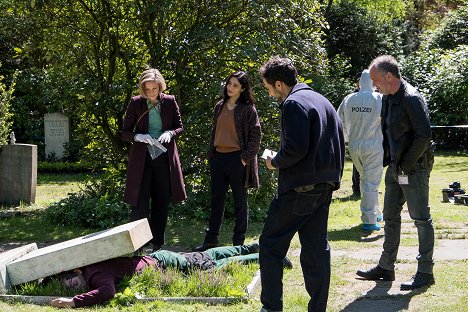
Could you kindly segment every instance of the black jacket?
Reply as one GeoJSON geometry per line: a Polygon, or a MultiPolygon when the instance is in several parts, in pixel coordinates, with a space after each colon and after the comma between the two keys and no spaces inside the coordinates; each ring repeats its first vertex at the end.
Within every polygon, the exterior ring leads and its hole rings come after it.
{"type": "Polygon", "coordinates": [[[279,168],[278,195],[298,187],[327,182],[334,182],[338,190],[343,170],[345,148],[343,131],[341,121],[331,103],[324,97],[305,84],[301,83],[294,86],[287,98],[280,105],[281,113],[281,147],[278,153],[272,160],[272,166],[279,168]]]}
{"type": "Polygon", "coordinates": [[[385,95],[383,98],[381,115],[384,153],[383,165],[386,166],[391,162],[389,139],[386,132],[387,128],[386,124],[386,120],[389,109],[389,101],[391,98],[393,102],[391,110],[390,123],[390,132],[395,144],[395,154],[396,168],[400,168],[405,174],[412,173],[415,169],[418,161],[422,161],[424,153],[428,150],[432,138],[429,115],[426,102],[419,92],[412,86],[403,80],[400,87],[395,95],[385,95]]]}

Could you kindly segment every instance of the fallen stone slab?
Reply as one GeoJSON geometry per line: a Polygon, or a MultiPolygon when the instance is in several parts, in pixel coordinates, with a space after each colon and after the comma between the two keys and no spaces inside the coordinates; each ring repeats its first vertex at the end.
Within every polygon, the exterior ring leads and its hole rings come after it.
{"type": "Polygon", "coordinates": [[[6,268],[7,264],[37,249],[37,245],[35,243],[19,247],[0,254],[0,294],[9,291],[11,284],[6,268]]]}
{"type": "Polygon", "coordinates": [[[10,295],[0,295],[0,300],[11,303],[35,304],[38,305],[49,305],[52,300],[60,297],[56,296],[32,296],[10,295]]]}
{"type": "Polygon", "coordinates": [[[261,279],[260,270],[258,270],[255,275],[253,279],[249,285],[246,288],[247,295],[250,297],[253,292],[257,289],[260,283],[261,279]]]}
{"type": "MultiPolygon", "coordinates": [[[[241,302],[246,302],[249,300],[245,297],[170,297],[148,298],[138,298],[137,296],[136,302],[147,302],[162,301],[166,302],[189,303],[203,303],[212,305],[221,304],[228,304],[243,301],[241,302]]],[[[19,303],[41,305],[49,305],[52,300],[60,297],[55,296],[32,296],[10,295],[0,295],[0,300],[11,303],[19,303]]]]}
{"type": "Polygon", "coordinates": [[[248,298],[246,296],[242,297],[170,297],[148,298],[137,298],[137,302],[147,302],[162,301],[167,302],[188,303],[202,303],[212,305],[223,304],[229,304],[237,302],[247,302],[248,298]]]}
{"type": "Polygon", "coordinates": [[[6,265],[9,278],[12,285],[15,285],[52,275],[65,271],[81,267],[113,258],[127,255],[132,253],[142,246],[152,238],[152,234],[147,219],[142,219],[109,229],[38,249],[6,265]]]}

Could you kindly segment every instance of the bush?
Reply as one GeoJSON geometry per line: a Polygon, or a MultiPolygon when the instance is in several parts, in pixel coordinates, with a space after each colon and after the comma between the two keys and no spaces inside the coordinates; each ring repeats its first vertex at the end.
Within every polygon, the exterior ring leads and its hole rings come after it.
{"type": "Polygon", "coordinates": [[[45,173],[71,173],[88,172],[94,169],[93,163],[84,161],[70,162],[52,162],[38,161],[38,172],[45,173]]]}
{"type": "MultiPolygon", "coordinates": [[[[432,124],[439,126],[445,126],[464,125],[468,124],[468,105],[467,101],[468,95],[468,6],[464,6],[446,18],[440,27],[429,33],[426,37],[420,49],[408,57],[403,63],[403,73],[411,83],[418,87],[427,100],[432,124]]],[[[438,149],[452,149],[467,148],[467,138],[465,129],[453,128],[436,128],[432,133],[438,145],[438,149]]]]}
{"type": "Polygon", "coordinates": [[[106,172],[99,181],[95,181],[87,182],[84,188],[77,193],[70,194],[70,196],[48,207],[45,212],[47,218],[52,222],[58,225],[72,225],[96,229],[107,229],[125,223],[129,221],[129,207],[122,201],[123,195],[123,178],[121,174],[114,172],[106,172]]]}
{"type": "Polygon", "coordinates": [[[428,103],[431,116],[432,123],[436,125],[455,125],[468,124],[468,112],[467,108],[468,88],[468,45],[462,45],[452,50],[432,49],[424,48],[407,58],[404,65],[403,72],[410,82],[414,83],[420,90],[426,98],[428,103]]]}
{"type": "Polygon", "coordinates": [[[403,29],[392,21],[381,19],[377,14],[370,11],[366,8],[357,6],[356,1],[341,1],[335,3],[331,6],[326,18],[329,26],[325,31],[325,46],[327,50],[328,58],[331,60],[338,56],[344,57],[349,60],[351,67],[346,71],[341,73],[342,77],[350,77],[368,67],[373,58],[381,54],[392,54],[396,56],[401,54],[401,39],[400,34],[403,29]]]}
{"type": "Polygon", "coordinates": [[[460,45],[468,45],[468,5],[466,5],[461,7],[448,16],[444,21],[441,26],[436,29],[432,34],[429,40],[429,46],[433,48],[453,49],[460,45]]]}
{"type": "MultiPolygon", "coordinates": [[[[2,81],[4,77],[0,75],[0,146],[3,145],[8,144],[9,137],[11,130],[12,121],[11,120],[12,114],[10,111],[10,101],[12,100],[12,96],[15,86],[15,80],[11,83],[10,88],[6,88],[2,81]]],[[[1,62],[0,65],[1,68],[1,62]]]]}

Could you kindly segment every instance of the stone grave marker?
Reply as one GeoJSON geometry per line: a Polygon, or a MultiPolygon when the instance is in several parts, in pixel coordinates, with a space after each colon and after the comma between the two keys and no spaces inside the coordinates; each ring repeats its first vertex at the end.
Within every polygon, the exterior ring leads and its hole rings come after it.
{"type": "Polygon", "coordinates": [[[6,270],[6,265],[11,262],[32,251],[37,249],[37,245],[35,243],[23,246],[8,251],[0,254],[0,294],[5,293],[9,290],[11,285],[6,270]]]}
{"type": "Polygon", "coordinates": [[[29,204],[35,202],[37,182],[37,145],[21,144],[11,144],[2,146],[0,150],[0,203],[17,204],[21,201],[29,204]]]}
{"type": "Polygon", "coordinates": [[[45,146],[45,153],[46,157],[53,154],[59,159],[63,158],[64,152],[64,143],[69,143],[69,118],[61,113],[48,113],[44,115],[44,124],[45,146]]]}
{"type": "Polygon", "coordinates": [[[129,255],[141,247],[153,237],[147,219],[142,219],[106,230],[87,235],[46,247],[38,249],[6,265],[9,279],[12,285],[15,285],[52,275],[109,259],[117,257],[129,255]]]}

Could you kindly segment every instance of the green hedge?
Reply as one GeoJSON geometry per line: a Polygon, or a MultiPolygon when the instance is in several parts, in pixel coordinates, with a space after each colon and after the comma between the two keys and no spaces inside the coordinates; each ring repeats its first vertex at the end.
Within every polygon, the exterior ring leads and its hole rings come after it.
{"type": "Polygon", "coordinates": [[[90,162],[83,161],[73,162],[54,162],[38,161],[38,172],[47,173],[72,173],[85,172],[89,172],[96,169],[94,164],[90,162]]]}

